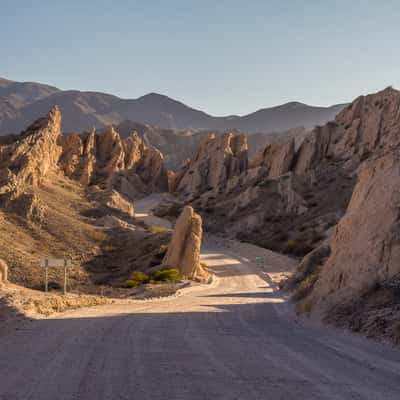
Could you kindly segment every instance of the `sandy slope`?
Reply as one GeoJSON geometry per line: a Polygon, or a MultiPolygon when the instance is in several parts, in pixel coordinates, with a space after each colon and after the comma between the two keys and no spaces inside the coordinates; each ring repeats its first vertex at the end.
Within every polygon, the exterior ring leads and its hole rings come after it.
{"type": "Polygon", "coordinates": [[[211,237],[205,241],[204,257],[218,277],[212,285],[196,287],[185,292],[180,296],[157,301],[138,301],[132,304],[115,304],[68,312],[56,318],[31,322],[13,334],[0,338],[0,399],[14,400],[21,399],[43,400],[80,399],[284,399],[398,399],[400,391],[400,352],[364,339],[301,324],[287,314],[287,304],[274,290],[272,277],[292,267],[292,263],[284,257],[255,247],[228,241],[217,240],[211,237]],[[265,266],[259,269],[253,262],[253,255],[265,255],[265,266]]]}

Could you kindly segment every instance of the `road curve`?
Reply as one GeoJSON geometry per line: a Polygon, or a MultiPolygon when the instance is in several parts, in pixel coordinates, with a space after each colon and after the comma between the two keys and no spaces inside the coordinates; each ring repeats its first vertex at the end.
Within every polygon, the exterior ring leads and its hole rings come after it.
{"type": "MultiPolygon", "coordinates": [[[[211,286],[198,287],[179,296],[158,301],[143,301],[132,304],[118,304],[68,312],[56,318],[34,321],[13,334],[0,338],[0,400],[35,400],[168,399],[363,399],[398,399],[400,391],[400,352],[361,338],[306,326],[284,316],[285,304],[269,284],[269,278],[252,263],[232,255],[231,250],[216,247],[208,249],[204,255],[218,278],[211,286]]],[[[271,259],[267,259],[267,270],[274,271],[275,254],[271,253],[271,259]]]]}
{"type": "Polygon", "coordinates": [[[98,400],[163,399],[170,400],[246,399],[290,400],[355,399],[388,400],[400,398],[400,351],[361,338],[298,322],[287,313],[287,304],[274,289],[271,277],[285,270],[286,258],[263,249],[266,263],[262,270],[253,263],[248,251],[244,254],[243,245],[233,242],[225,242],[211,238],[207,240],[203,256],[217,277],[213,284],[195,287],[184,292],[181,296],[151,301],[139,301],[129,304],[116,304],[72,311],[52,318],[25,323],[19,330],[0,338],[0,400],[98,400]]]}

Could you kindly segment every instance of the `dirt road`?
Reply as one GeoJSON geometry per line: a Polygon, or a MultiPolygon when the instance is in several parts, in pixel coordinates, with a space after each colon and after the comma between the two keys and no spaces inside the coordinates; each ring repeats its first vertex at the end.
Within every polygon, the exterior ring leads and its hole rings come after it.
{"type": "Polygon", "coordinates": [[[190,289],[178,297],[129,304],[109,305],[69,312],[56,318],[31,322],[12,334],[0,338],[0,400],[60,400],[197,399],[267,399],[272,400],[349,399],[398,400],[400,396],[400,351],[356,337],[310,326],[289,317],[287,303],[274,291],[271,277],[285,269],[286,258],[265,251],[265,265],[262,271],[249,259],[251,248],[209,240],[204,251],[204,257],[217,276],[213,284],[190,289]]]}

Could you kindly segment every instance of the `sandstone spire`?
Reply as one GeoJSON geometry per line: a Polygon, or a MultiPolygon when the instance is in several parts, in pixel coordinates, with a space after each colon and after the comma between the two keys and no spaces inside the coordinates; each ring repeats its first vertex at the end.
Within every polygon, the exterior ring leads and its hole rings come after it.
{"type": "Polygon", "coordinates": [[[177,221],[168,250],[162,262],[163,266],[173,268],[179,269],[184,277],[191,278],[201,277],[204,273],[200,264],[200,252],[202,237],[202,220],[200,215],[196,214],[193,208],[187,205],[183,210],[177,221]]]}

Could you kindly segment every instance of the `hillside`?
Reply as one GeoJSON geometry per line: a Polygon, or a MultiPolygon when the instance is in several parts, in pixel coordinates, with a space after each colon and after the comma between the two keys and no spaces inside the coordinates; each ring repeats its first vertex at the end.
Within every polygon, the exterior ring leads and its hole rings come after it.
{"type": "Polygon", "coordinates": [[[63,91],[46,85],[27,82],[23,83],[4,80],[0,80],[0,130],[1,134],[17,133],[23,129],[33,120],[43,115],[55,105],[59,106],[63,116],[63,123],[62,127],[64,132],[79,132],[94,127],[99,128],[109,125],[115,125],[127,120],[159,127],[164,129],[193,130],[225,130],[238,129],[249,133],[260,132],[275,132],[300,127],[308,129],[331,120],[345,105],[337,105],[330,107],[315,107],[296,102],[289,103],[275,107],[261,109],[253,113],[243,116],[216,117],[190,107],[169,97],[155,93],[151,93],[136,99],[122,99],[116,96],[103,93],[72,90],[63,91]]]}
{"type": "MultiPolygon", "coordinates": [[[[0,143],[0,251],[0,257],[8,266],[8,277],[11,282],[35,289],[42,289],[43,277],[39,262],[42,257],[67,257],[73,260],[69,283],[71,289],[90,293],[98,283],[107,284],[123,281],[129,277],[133,270],[153,267],[160,263],[163,255],[159,246],[168,243],[169,232],[154,233],[135,219],[133,200],[147,193],[167,190],[168,182],[160,151],[146,145],[135,133],[123,140],[113,128],[99,134],[93,130],[79,135],[64,136],[61,131],[61,113],[56,106],[47,115],[37,120],[18,136],[11,137],[0,143]]],[[[53,287],[59,288],[61,271],[51,270],[50,277],[53,287]]]]}

